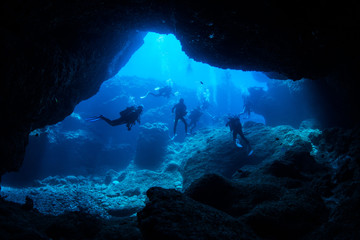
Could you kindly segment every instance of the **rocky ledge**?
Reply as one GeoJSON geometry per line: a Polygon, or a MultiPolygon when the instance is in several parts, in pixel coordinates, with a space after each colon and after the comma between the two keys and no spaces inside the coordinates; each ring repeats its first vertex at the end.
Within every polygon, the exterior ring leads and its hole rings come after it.
{"type": "MultiPolygon", "coordinates": [[[[250,122],[244,125],[244,131],[254,150],[254,154],[248,157],[241,148],[235,147],[231,140],[231,135],[226,128],[217,128],[210,131],[205,129],[190,137],[183,143],[170,144],[162,165],[156,170],[143,170],[143,180],[137,179],[139,186],[146,178],[148,190],[143,186],[122,192],[119,187],[132,174],[129,168],[127,175],[114,172],[103,178],[103,188],[107,190],[109,196],[119,200],[127,194],[129,198],[143,197],[146,191],[147,198],[146,203],[137,209],[109,209],[108,214],[113,217],[102,217],[90,212],[91,206],[81,205],[74,212],[65,212],[57,216],[42,214],[36,208],[36,203],[29,196],[22,204],[9,202],[2,199],[0,203],[0,234],[6,239],[49,239],[241,239],[360,239],[360,225],[358,220],[360,216],[360,167],[359,128],[354,130],[334,129],[319,130],[308,128],[303,124],[303,128],[297,129],[287,126],[270,127],[250,122]],[[177,184],[170,185],[171,176],[176,176],[177,184]],[[164,183],[156,182],[163,175],[168,177],[163,177],[164,183]]],[[[68,186],[77,179],[73,177],[67,177],[68,186]]]]}

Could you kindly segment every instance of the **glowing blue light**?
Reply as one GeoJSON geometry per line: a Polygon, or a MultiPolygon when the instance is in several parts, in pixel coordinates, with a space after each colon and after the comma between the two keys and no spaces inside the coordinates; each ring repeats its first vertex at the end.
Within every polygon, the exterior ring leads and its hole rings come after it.
{"type": "Polygon", "coordinates": [[[201,81],[208,87],[217,85],[224,77],[227,73],[231,77],[231,80],[235,86],[242,90],[242,92],[247,93],[247,88],[256,86],[259,87],[267,88],[265,83],[260,83],[254,80],[251,72],[245,72],[240,70],[220,69],[201,62],[197,62],[190,58],[182,50],[181,42],[172,34],[159,34],[150,32],[145,36],[143,46],[136,52],[133,55],[129,61],[119,72],[117,76],[134,76],[147,79],[157,79],[163,81],[165,86],[167,80],[171,78],[174,83],[179,86],[196,89],[200,86],[201,81]]]}

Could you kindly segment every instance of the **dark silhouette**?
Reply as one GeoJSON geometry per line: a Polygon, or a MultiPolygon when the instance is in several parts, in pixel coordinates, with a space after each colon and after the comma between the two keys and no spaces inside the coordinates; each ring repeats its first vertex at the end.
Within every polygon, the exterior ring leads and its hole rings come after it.
{"type": "Polygon", "coordinates": [[[233,135],[233,142],[237,145],[238,145],[236,139],[237,141],[237,135],[239,134],[243,141],[246,143],[247,147],[247,151],[250,155],[252,153],[250,144],[248,140],[245,137],[242,130],[242,125],[238,116],[233,116],[228,118],[228,121],[225,125],[230,127],[230,131],[232,131],[233,135]]]}
{"type": "Polygon", "coordinates": [[[143,110],[143,106],[137,106],[139,107],[131,106],[132,107],[128,107],[124,110],[120,112],[120,118],[113,120],[111,120],[101,115],[98,117],[103,120],[109,124],[109,125],[114,126],[125,124],[130,132],[132,126],[135,125],[136,121],[140,124],[140,116],[143,110]]]}
{"type": "Polygon", "coordinates": [[[173,113],[175,109],[175,113],[174,130],[174,136],[176,133],[176,129],[179,118],[184,123],[185,127],[185,133],[187,133],[187,124],[185,119],[184,118],[184,117],[187,113],[185,104],[184,103],[184,99],[181,98],[177,104],[172,108],[172,113],[173,113]]]}
{"type": "Polygon", "coordinates": [[[245,99],[244,102],[243,110],[240,114],[240,115],[245,114],[246,114],[246,117],[244,118],[249,118],[251,113],[252,106],[251,102],[247,99],[245,99]]]}
{"type": "Polygon", "coordinates": [[[189,116],[190,122],[188,126],[188,127],[192,127],[190,129],[191,134],[193,130],[196,127],[197,123],[198,122],[200,118],[203,113],[204,112],[202,112],[200,107],[198,107],[196,108],[191,111],[189,116]]]}

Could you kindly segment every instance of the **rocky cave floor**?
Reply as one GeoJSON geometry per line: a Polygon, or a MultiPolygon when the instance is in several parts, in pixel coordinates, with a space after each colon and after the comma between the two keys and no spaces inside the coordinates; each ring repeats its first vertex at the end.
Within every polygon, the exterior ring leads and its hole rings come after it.
{"type": "Polygon", "coordinates": [[[137,169],[133,164],[123,171],[109,170],[105,176],[80,176],[50,177],[38,181],[35,186],[19,189],[2,186],[0,202],[0,239],[360,239],[360,153],[359,128],[348,130],[334,128],[321,131],[313,128],[309,122],[304,122],[298,130],[288,126],[270,127],[248,121],[244,126],[245,135],[251,143],[254,153],[249,157],[243,149],[234,146],[228,129],[224,127],[213,129],[203,129],[191,136],[183,143],[169,143],[162,165],[156,170],[137,169]]]}

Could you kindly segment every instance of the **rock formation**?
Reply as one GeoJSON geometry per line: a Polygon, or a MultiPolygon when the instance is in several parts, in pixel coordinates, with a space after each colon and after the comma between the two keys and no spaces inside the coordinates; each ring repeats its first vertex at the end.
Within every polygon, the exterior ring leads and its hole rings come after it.
{"type": "MultiPolygon", "coordinates": [[[[358,90],[359,40],[358,1],[331,2],[325,1],[243,1],[234,3],[171,1],[146,0],[117,2],[105,0],[86,1],[82,0],[65,2],[60,0],[21,1],[14,0],[2,3],[1,14],[1,68],[2,77],[0,89],[1,122],[0,153],[0,175],[10,171],[16,171],[21,167],[30,131],[61,121],[73,111],[75,105],[95,94],[102,83],[117,72],[142,43],[145,32],[173,33],[179,39],[186,54],[195,60],[207,63],[217,67],[261,71],[280,79],[295,79],[308,78],[319,83],[320,92],[334,99],[330,102],[324,102],[324,108],[330,108],[328,119],[340,113],[343,120],[335,123],[352,127],[359,122],[359,110],[358,90]]],[[[45,216],[27,206],[9,203],[0,198],[0,234],[3,238],[28,239],[117,239],[151,239],[165,237],[172,238],[175,232],[178,239],[239,239],[269,238],[318,239],[359,239],[359,135],[358,128],[345,130],[337,128],[325,130],[320,134],[308,134],[311,144],[304,143],[303,138],[293,143],[288,127],[279,127],[279,135],[272,140],[280,143],[275,149],[255,153],[269,158],[257,167],[242,168],[230,181],[214,175],[195,176],[190,161],[185,168],[184,176],[188,179],[202,178],[191,188],[192,180],[188,182],[190,192],[184,193],[154,187],[147,192],[150,200],[139,216],[137,225],[133,219],[104,221],[81,211],[64,215],[60,218],[45,216]],[[215,179],[223,189],[231,199],[223,198],[235,204],[225,210],[220,202],[200,199],[197,191],[211,195],[212,183],[215,179]],[[250,196],[231,193],[235,189],[252,192],[250,196]],[[287,140],[285,147],[280,144],[287,140]],[[310,155],[309,146],[313,149],[310,155]],[[204,183],[206,187],[198,186],[204,183]]],[[[262,135],[251,131],[253,140],[260,139],[262,135]]],[[[195,153],[196,158],[204,157],[204,152],[195,153]]],[[[259,127],[260,132],[269,130],[259,127]]],[[[217,163],[213,158],[209,164],[217,163]]]]}
{"type": "Polygon", "coordinates": [[[73,239],[113,239],[123,234],[121,239],[321,239],[356,239],[360,238],[359,213],[360,187],[358,181],[360,172],[358,138],[359,130],[329,129],[322,131],[307,128],[295,129],[289,126],[271,127],[248,122],[244,127],[244,131],[254,149],[254,156],[243,155],[241,149],[232,146],[231,135],[222,128],[201,132],[184,142],[171,144],[159,171],[128,169],[122,172],[110,171],[102,178],[96,177],[68,176],[64,178],[50,177],[39,182],[39,186],[21,190],[25,203],[15,204],[0,198],[0,236],[24,238],[28,236],[36,236],[40,239],[54,238],[73,239]],[[207,146],[203,146],[203,141],[211,140],[207,146]],[[57,216],[43,215],[48,211],[57,216]],[[176,145],[180,147],[175,158],[176,145]],[[184,178],[183,189],[179,180],[184,178]],[[132,215],[138,211],[136,220],[132,215]],[[16,221],[18,216],[22,216],[20,221],[16,221]],[[207,159],[203,156],[208,150],[207,159]],[[200,171],[195,173],[196,165],[200,171]],[[73,212],[64,212],[64,208],[73,212]],[[193,148],[199,148],[199,153],[193,148]],[[218,152],[222,153],[220,160],[218,152]]]}
{"type": "Polygon", "coordinates": [[[254,152],[251,156],[247,156],[245,149],[236,147],[232,140],[232,136],[229,129],[224,127],[210,130],[199,131],[193,138],[192,137],[184,147],[184,151],[177,154],[179,158],[183,158],[184,165],[182,173],[184,180],[184,187],[185,189],[196,179],[207,173],[213,173],[220,174],[227,177],[231,177],[239,168],[245,165],[253,166],[265,161],[273,161],[283,157],[286,152],[292,150],[297,151],[302,147],[308,152],[312,151],[312,146],[308,135],[317,135],[321,131],[314,129],[305,129],[301,130],[286,126],[269,127],[259,123],[248,122],[244,124],[244,133],[250,144],[254,152]]]}
{"type": "MultiPolygon", "coordinates": [[[[140,229],[144,232],[145,239],[151,239],[147,236],[156,237],[172,237],[171,233],[177,233],[178,239],[186,239],[195,236],[199,239],[205,239],[210,236],[219,236],[219,231],[228,234],[227,227],[234,226],[233,235],[222,235],[223,239],[238,239],[240,235],[234,230],[242,229],[243,239],[299,239],[357,239],[360,235],[358,228],[359,224],[356,219],[359,215],[359,187],[357,182],[359,165],[355,163],[359,156],[358,151],[351,147],[358,145],[357,140],[353,138],[358,131],[331,130],[320,133],[306,135],[309,142],[299,139],[294,142],[293,147],[289,148],[279,155],[275,152],[261,163],[253,166],[240,168],[231,179],[215,174],[204,174],[192,183],[182,195],[165,189],[153,188],[148,191],[149,201],[144,209],[138,216],[140,229]],[[214,214],[207,210],[209,206],[229,215],[222,216],[222,220],[235,218],[229,226],[229,220],[223,222],[218,219],[219,225],[212,228],[206,224],[194,229],[192,224],[186,226],[182,219],[189,219],[197,227],[197,218],[204,214],[203,219],[213,219],[214,214]],[[332,138],[341,139],[342,144],[326,149],[332,138]],[[181,226],[183,230],[180,234],[177,229],[181,226]],[[201,214],[193,208],[202,209],[201,214]],[[352,151],[342,151],[349,148],[352,151]]],[[[273,132],[282,133],[280,127],[273,132]]],[[[268,143],[265,136],[263,143],[268,143]]],[[[215,167],[213,171],[220,172],[215,167]]]]}
{"type": "Polygon", "coordinates": [[[358,66],[358,44],[359,40],[357,14],[358,6],[356,2],[345,2],[341,4],[325,2],[302,1],[297,4],[275,1],[244,1],[234,4],[225,3],[219,8],[218,2],[202,4],[194,2],[172,1],[167,3],[155,0],[118,3],[110,1],[86,1],[66,2],[56,0],[25,3],[21,1],[8,1],[3,4],[1,27],[3,31],[1,43],[1,57],[6,60],[0,69],[3,74],[1,86],[2,133],[1,138],[1,157],[0,174],[19,169],[23,158],[28,135],[31,130],[61,121],[71,113],[76,104],[96,93],[101,83],[113,75],[124,65],[131,55],[142,43],[142,38],[147,30],[163,33],[173,33],[181,41],[184,51],[192,58],[218,67],[260,71],[272,73],[292,79],[298,79],[305,77],[316,80],[324,79],[322,86],[326,89],[333,89],[335,99],[341,99],[341,104],[332,108],[346,108],[344,118],[353,119],[352,124],[358,119],[352,110],[359,108],[356,93],[355,82],[358,66]]]}

